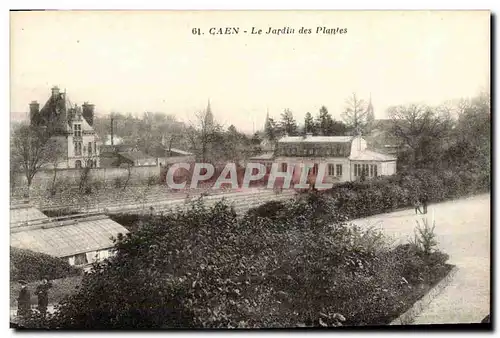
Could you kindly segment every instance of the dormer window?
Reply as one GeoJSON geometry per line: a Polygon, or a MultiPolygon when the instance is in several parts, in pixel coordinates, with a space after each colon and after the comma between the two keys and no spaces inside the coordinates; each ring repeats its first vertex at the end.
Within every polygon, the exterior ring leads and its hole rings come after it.
{"type": "Polygon", "coordinates": [[[82,133],[81,135],[81,124],[74,124],[74,136],[77,137],[81,137],[82,133]]]}

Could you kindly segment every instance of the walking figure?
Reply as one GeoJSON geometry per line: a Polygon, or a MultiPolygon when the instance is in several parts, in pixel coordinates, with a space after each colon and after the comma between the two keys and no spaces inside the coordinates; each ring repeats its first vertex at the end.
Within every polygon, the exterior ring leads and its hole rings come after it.
{"type": "Polygon", "coordinates": [[[40,313],[44,316],[46,315],[48,304],[48,291],[52,286],[52,284],[48,282],[48,278],[43,278],[42,280],[42,284],[38,285],[36,289],[36,294],[38,298],[38,309],[40,313]]]}
{"type": "Polygon", "coordinates": [[[415,210],[415,214],[419,214],[417,213],[423,214],[422,210],[420,208],[422,205],[422,203],[420,199],[416,198],[414,202],[415,210]]]}
{"type": "Polygon", "coordinates": [[[423,209],[423,213],[426,214],[427,214],[428,197],[426,193],[424,193],[421,200],[422,201],[423,209]]]}
{"type": "Polygon", "coordinates": [[[21,285],[21,289],[17,300],[18,302],[18,308],[17,315],[20,317],[28,317],[31,311],[31,307],[30,303],[31,295],[29,290],[27,287],[27,282],[23,280],[18,281],[21,285]]]}

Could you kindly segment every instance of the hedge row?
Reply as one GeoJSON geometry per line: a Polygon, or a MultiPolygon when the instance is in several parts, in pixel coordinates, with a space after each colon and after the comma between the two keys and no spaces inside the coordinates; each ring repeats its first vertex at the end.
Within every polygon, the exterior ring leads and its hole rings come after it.
{"type": "Polygon", "coordinates": [[[352,219],[373,215],[413,206],[416,199],[426,194],[430,203],[440,202],[445,200],[463,197],[490,191],[490,177],[488,172],[455,171],[449,170],[438,172],[427,170],[420,170],[409,173],[401,173],[393,176],[376,178],[362,182],[351,182],[341,183],[322,193],[332,197],[335,201],[335,206],[352,219]]]}
{"type": "Polygon", "coordinates": [[[41,253],[10,247],[10,281],[16,281],[22,279],[27,281],[27,282],[40,280],[45,277],[49,279],[55,279],[78,275],[81,273],[81,269],[70,266],[68,262],[62,259],[54,257],[41,253]]]}

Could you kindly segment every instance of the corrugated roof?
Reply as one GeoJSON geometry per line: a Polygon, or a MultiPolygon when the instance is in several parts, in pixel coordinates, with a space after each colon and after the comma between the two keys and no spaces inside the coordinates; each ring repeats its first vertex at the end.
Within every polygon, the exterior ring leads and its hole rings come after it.
{"type": "Polygon", "coordinates": [[[10,212],[10,221],[11,227],[21,226],[24,223],[28,223],[39,220],[45,219],[49,219],[44,213],[39,210],[31,206],[27,205],[28,206],[11,207],[10,212]]]}
{"type": "Polygon", "coordinates": [[[325,142],[332,143],[344,143],[351,142],[353,138],[352,136],[305,136],[307,137],[299,136],[286,136],[277,141],[280,143],[316,143],[321,142],[321,143],[325,142]]]}
{"type": "Polygon", "coordinates": [[[90,252],[113,247],[113,243],[110,237],[115,237],[120,233],[125,234],[129,231],[121,225],[108,218],[104,218],[86,221],[81,219],[78,223],[48,228],[27,229],[19,232],[11,232],[11,246],[22,249],[26,249],[47,254],[58,257],[65,257],[74,255],[80,253],[90,252]]]}
{"type": "Polygon", "coordinates": [[[395,161],[396,157],[376,152],[368,150],[365,150],[355,155],[348,158],[352,161],[395,161]]]}

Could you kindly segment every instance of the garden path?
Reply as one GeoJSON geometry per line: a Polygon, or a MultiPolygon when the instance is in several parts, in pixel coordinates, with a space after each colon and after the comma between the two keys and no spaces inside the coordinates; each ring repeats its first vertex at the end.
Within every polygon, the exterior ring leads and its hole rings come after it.
{"type": "MultiPolygon", "coordinates": [[[[429,307],[422,312],[415,320],[414,324],[480,323],[485,316],[490,313],[490,194],[484,194],[462,199],[429,205],[427,217],[431,224],[434,217],[436,224],[435,233],[437,234],[438,248],[450,256],[449,263],[458,266],[458,271],[448,287],[432,301],[429,307]]],[[[356,220],[352,222],[365,226],[373,225],[380,226],[386,234],[392,236],[397,244],[406,242],[413,233],[417,220],[421,220],[423,215],[416,216],[413,209],[408,209],[356,220]]]]}

